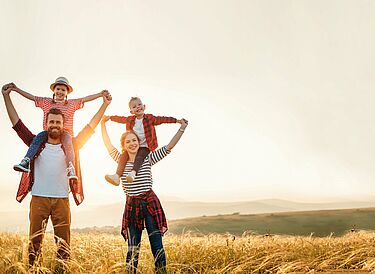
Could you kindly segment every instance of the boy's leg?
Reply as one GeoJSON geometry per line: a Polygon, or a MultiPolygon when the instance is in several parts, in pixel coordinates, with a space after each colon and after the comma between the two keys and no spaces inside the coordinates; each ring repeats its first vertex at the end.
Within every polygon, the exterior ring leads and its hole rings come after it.
{"type": "Polygon", "coordinates": [[[122,176],[127,162],[129,157],[128,158],[128,154],[125,150],[125,152],[123,152],[120,156],[116,172],[116,174],[120,177],[122,176]]]}
{"type": "Polygon", "coordinates": [[[17,171],[24,172],[30,172],[30,160],[34,158],[40,147],[42,143],[46,141],[48,137],[48,133],[47,131],[43,131],[34,137],[32,142],[25,156],[21,162],[20,164],[14,166],[13,169],[17,171]]]}
{"type": "Polygon", "coordinates": [[[129,157],[128,156],[127,152],[123,152],[120,156],[117,169],[116,172],[116,174],[112,175],[106,175],[105,178],[108,182],[116,186],[118,186],[120,183],[120,177],[121,177],[123,173],[127,162],[129,157]]]}
{"type": "Polygon", "coordinates": [[[138,172],[144,161],[144,160],[150,152],[148,148],[146,147],[140,147],[136,155],[132,171],[127,175],[126,180],[130,183],[134,181],[135,177],[138,172]]]}
{"type": "Polygon", "coordinates": [[[75,167],[75,154],[71,136],[68,132],[64,131],[61,137],[61,141],[64,148],[67,166],[67,175],[69,179],[78,180],[78,177],[76,176],[75,167]]]}
{"type": "Polygon", "coordinates": [[[133,172],[134,170],[136,175],[137,174],[144,161],[144,160],[150,152],[149,148],[145,147],[140,147],[136,155],[135,162],[134,160],[133,172]]]}

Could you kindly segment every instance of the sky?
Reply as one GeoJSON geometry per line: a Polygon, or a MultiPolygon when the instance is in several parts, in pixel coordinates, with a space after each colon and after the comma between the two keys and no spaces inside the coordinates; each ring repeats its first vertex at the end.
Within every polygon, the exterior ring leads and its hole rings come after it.
{"type": "MultiPolygon", "coordinates": [[[[66,76],[75,90],[69,98],[80,98],[108,88],[114,100],[107,110],[108,115],[130,115],[127,104],[131,96],[141,96],[148,113],[189,119],[189,125],[181,140],[168,157],[153,167],[154,189],[160,197],[193,201],[244,201],[268,198],[315,202],[345,200],[372,200],[375,196],[375,143],[375,111],[374,52],[375,6],[374,1],[295,1],[207,0],[115,1],[83,0],[79,1],[1,0],[2,14],[0,18],[1,55],[0,84],[12,82],[36,96],[53,96],[48,86],[59,76],[66,76]]],[[[104,175],[115,173],[116,165],[107,153],[101,138],[100,126],[80,152],[85,192],[85,200],[81,207],[125,201],[123,191],[105,182],[104,175]]],[[[20,210],[28,207],[28,202],[18,204],[15,200],[20,175],[11,168],[26,154],[26,147],[13,131],[2,101],[0,105],[1,143],[0,176],[0,205],[3,210],[20,210]]],[[[10,95],[22,120],[35,134],[42,129],[42,111],[16,93],[10,95]]],[[[74,131],[79,132],[102,104],[99,98],[75,113],[74,131]]],[[[169,124],[156,127],[159,145],[167,144],[180,125],[169,124]]],[[[108,122],[108,129],[113,144],[118,148],[121,133],[125,130],[124,125],[108,122]]]]}

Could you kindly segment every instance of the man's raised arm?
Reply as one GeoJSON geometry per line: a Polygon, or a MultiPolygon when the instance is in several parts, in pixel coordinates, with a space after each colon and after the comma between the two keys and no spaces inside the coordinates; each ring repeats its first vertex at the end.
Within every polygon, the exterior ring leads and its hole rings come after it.
{"type": "Polygon", "coordinates": [[[23,141],[29,147],[31,143],[34,137],[34,136],[30,131],[22,122],[19,118],[18,114],[16,110],[10,97],[10,93],[12,89],[12,83],[3,86],[2,91],[7,111],[9,117],[13,127],[17,134],[23,141]]]}
{"type": "Polygon", "coordinates": [[[104,96],[103,94],[103,103],[98,111],[91,120],[88,125],[94,130],[101,120],[104,114],[106,109],[111,102],[112,100],[111,94],[108,91],[104,90],[107,92],[104,96]]]}
{"type": "Polygon", "coordinates": [[[4,99],[8,115],[12,124],[12,126],[15,126],[19,120],[19,117],[14,106],[10,97],[10,93],[12,89],[11,84],[7,84],[2,87],[2,92],[4,99]]]}
{"type": "Polygon", "coordinates": [[[106,109],[110,103],[111,103],[112,99],[111,95],[109,93],[105,95],[103,95],[103,103],[100,108],[94,116],[86,127],[75,137],[75,142],[78,149],[82,148],[83,144],[84,145],[94,132],[95,127],[98,125],[105,112],[106,109]]]}

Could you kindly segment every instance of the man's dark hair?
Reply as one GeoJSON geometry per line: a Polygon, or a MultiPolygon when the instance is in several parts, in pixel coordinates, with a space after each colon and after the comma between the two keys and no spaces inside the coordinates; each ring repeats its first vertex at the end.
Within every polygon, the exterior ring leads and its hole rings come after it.
{"type": "Polygon", "coordinates": [[[51,108],[48,112],[46,116],[46,122],[47,124],[49,114],[60,115],[63,117],[63,122],[65,122],[65,118],[64,115],[60,109],[56,108],[51,108]]]}

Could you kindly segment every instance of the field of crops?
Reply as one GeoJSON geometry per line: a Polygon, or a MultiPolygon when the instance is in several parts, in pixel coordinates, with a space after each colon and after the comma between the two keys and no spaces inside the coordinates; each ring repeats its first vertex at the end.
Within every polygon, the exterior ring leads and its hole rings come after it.
{"type": "MultiPolygon", "coordinates": [[[[363,273],[375,271],[375,232],[356,231],[340,237],[311,237],[264,235],[246,235],[239,237],[228,235],[209,235],[200,237],[187,234],[179,236],[164,236],[164,243],[167,255],[168,273],[290,273],[294,272],[305,273],[310,272],[357,273],[363,273]]],[[[127,246],[121,236],[103,233],[73,233],[71,245],[71,260],[66,263],[66,268],[72,273],[124,273],[127,246]]],[[[8,233],[0,233],[0,273],[27,273],[27,251],[28,239],[27,235],[8,233]]],[[[47,233],[43,244],[43,262],[32,270],[36,273],[53,273],[55,262],[55,246],[52,234],[47,233]]],[[[153,273],[153,260],[147,237],[143,237],[139,267],[139,273],[153,273]]]]}

